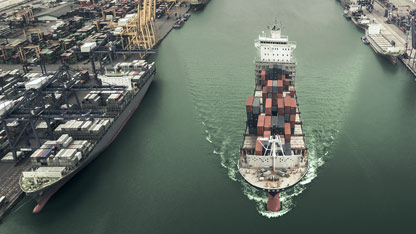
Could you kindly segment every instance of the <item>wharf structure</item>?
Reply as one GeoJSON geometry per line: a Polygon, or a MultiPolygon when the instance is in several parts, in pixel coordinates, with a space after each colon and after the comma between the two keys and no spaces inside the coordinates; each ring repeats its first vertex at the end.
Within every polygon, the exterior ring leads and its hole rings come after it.
{"type": "Polygon", "coordinates": [[[416,45],[414,33],[414,18],[416,11],[416,4],[411,1],[405,0],[393,0],[389,1],[385,0],[376,1],[372,0],[363,1],[351,0],[340,1],[346,9],[344,14],[348,19],[351,18],[352,22],[365,31],[365,36],[373,50],[378,54],[386,57],[394,63],[401,61],[416,77],[415,58],[416,53],[415,51],[416,45]]]}

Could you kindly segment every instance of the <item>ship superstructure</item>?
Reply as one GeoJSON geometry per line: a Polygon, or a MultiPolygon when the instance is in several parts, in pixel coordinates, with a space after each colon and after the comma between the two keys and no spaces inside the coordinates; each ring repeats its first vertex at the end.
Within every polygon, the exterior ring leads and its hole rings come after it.
{"type": "Polygon", "coordinates": [[[253,96],[248,97],[246,105],[247,120],[243,143],[240,149],[240,159],[238,165],[239,172],[248,183],[256,188],[267,192],[270,196],[266,207],[270,211],[277,211],[281,209],[279,193],[296,185],[306,174],[308,167],[308,152],[305,141],[295,89],[296,63],[292,55],[297,43],[289,41],[287,36],[282,36],[280,27],[276,24],[271,27],[269,33],[263,33],[254,44],[258,50],[258,56],[256,60],[255,81],[255,88],[253,96]]]}

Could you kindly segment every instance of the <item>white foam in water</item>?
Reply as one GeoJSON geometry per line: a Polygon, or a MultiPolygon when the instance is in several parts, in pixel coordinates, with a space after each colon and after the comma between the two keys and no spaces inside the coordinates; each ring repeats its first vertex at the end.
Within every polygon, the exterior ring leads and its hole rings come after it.
{"type": "Polygon", "coordinates": [[[211,139],[211,136],[208,132],[209,131],[206,131],[207,133],[206,140],[211,143],[213,143],[211,139]]]}

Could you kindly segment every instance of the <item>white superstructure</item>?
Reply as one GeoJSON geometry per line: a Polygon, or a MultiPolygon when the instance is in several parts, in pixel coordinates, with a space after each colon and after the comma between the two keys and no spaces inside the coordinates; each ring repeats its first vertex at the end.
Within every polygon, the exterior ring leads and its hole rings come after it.
{"type": "Polygon", "coordinates": [[[289,41],[287,36],[282,36],[280,26],[274,25],[271,29],[269,34],[263,33],[255,43],[256,48],[258,48],[259,52],[259,57],[260,61],[265,62],[288,62],[286,63],[294,62],[293,52],[296,47],[296,43],[289,41]]]}

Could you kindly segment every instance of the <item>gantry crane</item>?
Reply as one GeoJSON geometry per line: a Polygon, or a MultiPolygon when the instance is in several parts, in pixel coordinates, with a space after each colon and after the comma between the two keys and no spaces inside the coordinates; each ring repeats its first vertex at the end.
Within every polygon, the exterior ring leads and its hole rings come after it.
{"type": "Polygon", "coordinates": [[[138,3],[138,9],[137,14],[124,25],[123,24],[123,29],[120,34],[122,38],[122,48],[125,50],[130,50],[143,49],[147,50],[151,49],[158,43],[159,39],[155,28],[155,22],[156,0],[143,0],[138,3]]]}
{"type": "Polygon", "coordinates": [[[29,23],[34,21],[34,15],[32,9],[19,9],[18,14],[25,22],[25,23],[29,23]]]}
{"type": "MultiPolygon", "coordinates": [[[[31,32],[36,32],[39,40],[42,40],[42,33],[40,29],[38,28],[25,28],[24,30],[23,28],[23,33],[26,41],[27,39],[28,41],[28,35],[29,37],[28,33],[31,32]]],[[[32,38],[31,39],[32,41],[32,38]]]]}

